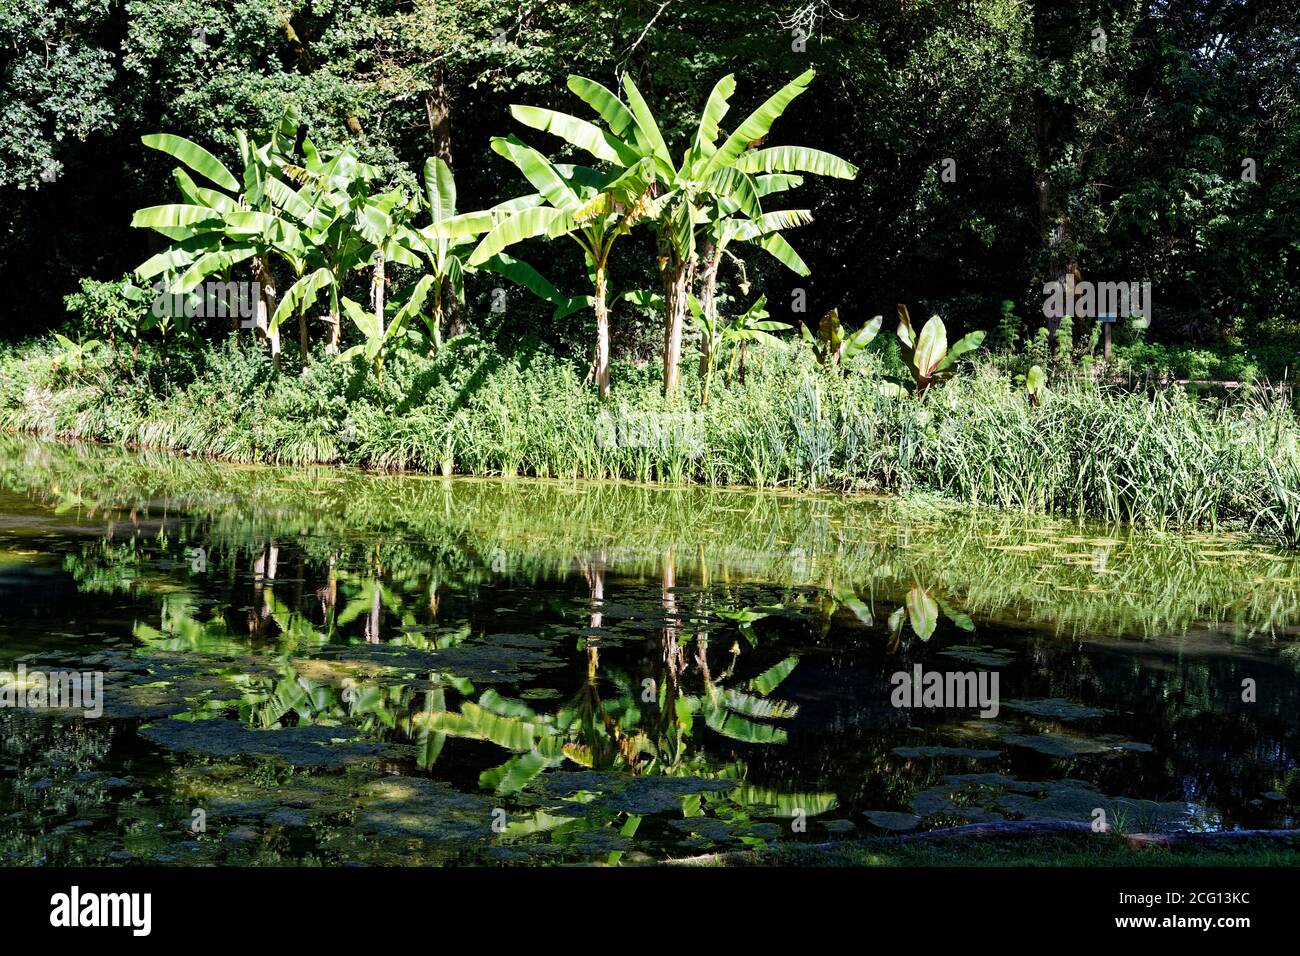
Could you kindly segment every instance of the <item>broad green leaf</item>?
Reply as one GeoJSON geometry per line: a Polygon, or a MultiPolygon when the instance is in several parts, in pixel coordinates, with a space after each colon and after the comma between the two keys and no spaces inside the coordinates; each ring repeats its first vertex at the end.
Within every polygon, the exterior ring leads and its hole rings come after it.
{"type": "Polygon", "coordinates": [[[800,813],[809,816],[815,816],[833,809],[839,804],[834,793],[788,793],[745,784],[728,791],[726,795],[729,800],[751,809],[769,807],[768,815],[776,817],[793,817],[800,813]]]}
{"type": "Polygon", "coordinates": [[[333,274],[324,266],[314,272],[300,278],[286,291],[271,320],[269,328],[274,331],[287,317],[305,312],[316,300],[320,291],[332,285],[334,281],[333,274]]]}
{"type": "Polygon", "coordinates": [[[729,109],[729,99],[734,93],[736,83],[734,74],[728,74],[717,82],[710,93],[701,116],[695,139],[695,147],[698,157],[706,160],[716,149],[716,143],[719,132],[719,124],[729,109]]]}
{"type": "Polygon", "coordinates": [[[909,591],[904,602],[908,620],[917,637],[926,642],[935,631],[938,619],[938,605],[934,598],[924,589],[915,584],[909,591]]]}
{"type": "Polygon", "coordinates": [[[854,179],[858,169],[844,160],[830,153],[810,148],[786,145],[746,151],[733,163],[735,168],[748,173],[784,173],[801,172],[837,178],[854,179]]]}
{"type": "Polygon", "coordinates": [[[947,370],[961,357],[979,347],[987,334],[983,331],[977,331],[968,334],[951,347],[944,358],[939,364],[936,370],[940,372],[947,370]]]}
{"type": "Polygon", "coordinates": [[[513,757],[502,765],[482,772],[479,778],[480,786],[494,790],[498,794],[508,794],[518,792],[551,764],[551,760],[536,750],[531,750],[523,754],[513,757]]]}
{"type": "MultiPolygon", "coordinates": [[[[625,72],[623,76],[623,85],[629,107],[636,120],[636,125],[641,135],[641,141],[647,145],[657,160],[663,164],[666,169],[672,169],[672,160],[659,128],[647,103],[632,79],[630,74],[625,72]]],[[[621,165],[629,165],[633,161],[624,160],[621,165]]]]}
{"type": "Polygon", "coordinates": [[[511,114],[520,122],[532,128],[555,135],[601,160],[624,166],[634,163],[641,157],[637,152],[606,131],[585,120],[544,108],[521,105],[511,106],[511,114]]]}
{"type": "Polygon", "coordinates": [[[784,744],[787,740],[786,730],[766,724],[759,723],[719,706],[705,709],[705,723],[714,731],[727,737],[748,743],[763,744],[784,744]]]}
{"type": "Polygon", "coordinates": [[[424,173],[424,184],[433,222],[440,222],[455,215],[457,198],[455,181],[450,168],[446,161],[439,157],[431,157],[425,162],[424,173]]]}
{"type": "Polygon", "coordinates": [[[807,89],[815,75],[815,71],[810,69],[797,77],[772,96],[750,115],[727,139],[710,159],[702,174],[706,175],[731,164],[754,142],[766,136],[775,121],[793,100],[807,89]]]}
{"type": "Polygon", "coordinates": [[[916,341],[913,360],[922,380],[929,379],[934,373],[947,352],[946,328],[941,320],[936,314],[927,321],[916,341]]]}
{"type": "Polygon", "coordinates": [[[204,254],[195,260],[169,291],[180,293],[188,293],[196,288],[211,275],[223,274],[234,265],[254,256],[258,250],[251,246],[227,246],[218,251],[204,254]]]}
{"type": "Polygon", "coordinates": [[[811,223],[813,218],[810,210],[802,209],[782,210],[765,213],[755,218],[741,223],[737,231],[736,238],[741,241],[751,241],[766,235],[788,229],[797,228],[811,223]]]}
{"type": "Polygon", "coordinates": [[[767,252],[792,271],[801,276],[810,276],[810,270],[796,251],[780,233],[770,233],[755,240],[755,244],[767,252]]]}
{"type": "Polygon", "coordinates": [[[504,220],[490,231],[474,250],[468,260],[469,266],[476,267],[509,246],[526,239],[548,234],[557,221],[564,216],[562,211],[547,207],[536,207],[520,211],[504,220]]]}
{"type": "MultiPolygon", "coordinates": [[[[567,82],[568,88],[585,103],[598,113],[615,136],[624,137],[630,132],[639,139],[640,132],[634,116],[613,92],[595,80],[575,75],[570,75],[567,82]]],[[[652,146],[647,142],[639,143],[645,152],[650,152],[652,146]]]]}
{"type": "Polygon", "coordinates": [[[724,705],[730,710],[747,717],[763,719],[786,719],[796,717],[798,710],[797,705],[783,701],[769,699],[765,697],[751,695],[734,689],[728,688],[722,692],[724,705]]]}
{"type": "Polygon", "coordinates": [[[760,695],[766,696],[776,689],[789,675],[797,665],[800,657],[791,655],[766,670],[761,674],[749,681],[749,688],[760,695]]]}
{"type": "Polygon", "coordinates": [[[142,208],[134,213],[131,223],[133,227],[151,228],[192,226],[198,224],[208,224],[215,225],[220,222],[219,214],[211,208],[203,206],[184,204],[167,204],[142,208]]]}
{"type": "Polygon", "coordinates": [[[571,299],[561,293],[533,267],[527,263],[503,253],[497,253],[479,265],[482,270],[501,275],[526,288],[540,298],[558,307],[567,306],[571,299]]]}
{"type": "Polygon", "coordinates": [[[843,346],[845,357],[850,357],[866,348],[877,336],[883,323],[883,316],[877,315],[861,329],[846,338],[843,346]]]}
{"type": "Polygon", "coordinates": [[[188,173],[180,167],[176,167],[172,172],[184,199],[190,204],[209,207],[223,214],[239,210],[238,203],[226,194],[213,189],[198,185],[188,173]]]}
{"type": "Polygon", "coordinates": [[[572,209],[579,205],[579,198],[562,175],[544,156],[515,137],[494,137],[491,141],[491,148],[512,162],[546,201],[558,209],[572,209]]]}
{"type": "Polygon", "coordinates": [[[804,181],[802,176],[785,174],[772,174],[770,175],[759,175],[755,177],[755,182],[760,198],[799,187],[804,181]]]}
{"type": "Polygon", "coordinates": [[[239,190],[239,183],[224,165],[209,151],[189,140],[170,134],[160,133],[146,135],[141,138],[144,145],[161,151],[171,156],[219,186],[233,192],[239,190]]]}

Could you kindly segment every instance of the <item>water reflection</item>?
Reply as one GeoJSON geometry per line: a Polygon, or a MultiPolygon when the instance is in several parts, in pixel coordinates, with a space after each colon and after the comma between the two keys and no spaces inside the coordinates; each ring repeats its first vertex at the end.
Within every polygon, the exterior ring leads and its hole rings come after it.
{"type": "Polygon", "coordinates": [[[12,861],[308,862],[575,859],[621,862],[723,847],[987,820],[1088,819],[1098,807],[1123,827],[1290,826],[1300,691],[1293,651],[1300,608],[1300,565],[1292,556],[1230,538],[1126,535],[1083,525],[896,502],[550,483],[459,481],[233,467],[0,436],[0,593],[7,609],[0,657],[36,666],[74,661],[107,672],[107,722],[75,722],[59,715],[4,712],[3,846],[12,861]],[[890,705],[890,675],[921,664],[928,670],[996,670],[1004,701],[997,719],[979,719],[976,707],[905,710],[890,705]],[[206,806],[212,830],[188,830],[193,807],[206,806]],[[1243,680],[1267,691],[1243,701],[1243,680]]]}

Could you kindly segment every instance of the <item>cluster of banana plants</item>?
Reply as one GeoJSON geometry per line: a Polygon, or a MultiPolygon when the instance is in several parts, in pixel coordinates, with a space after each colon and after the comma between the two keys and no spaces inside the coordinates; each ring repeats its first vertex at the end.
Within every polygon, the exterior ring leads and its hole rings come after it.
{"type": "Polygon", "coordinates": [[[856,332],[846,332],[841,325],[837,307],[826,313],[819,322],[818,332],[815,338],[806,326],[802,327],[803,340],[811,346],[820,363],[832,373],[852,366],[854,360],[867,349],[877,336],[882,324],[882,316],[876,316],[856,332]]]}
{"type": "Polygon", "coordinates": [[[498,793],[518,792],[543,771],[567,762],[587,769],[616,770],[645,775],[676,775],[699,771],[690,742],[696,734],[696,720],[719,735],[752,744],[782,744],[787,733],[778,723],[796,716],[797,706],[770,696],[797,665],[798,657],[788,657],[738,686],[730,680],[735,662],[723,673],[711,678],[701,663],[702,691],[688,694],[681,686],[678,673],[654,682],[648,700],[645,685],[617,672],[600,674],[598,653],[589,647],[588,679],[574,697],[551,714],[537,711],[526,701],[506,697],[489,688],[475,701],[463,700],[458,711],[439,709],[413,715],[412,726],[422,732],[489,741],[514,754],[505,763],[483,772],[479,784],[498,793]],[[605,683],[613,688],[613,695],[602,691],[605,683]]]}
{"type": "Polygon", "coordinates": [[[556,167],[514,138],[494,143],[546,197],[550,212],[529,211],[482,245],[482,255],[531,236],[572,236],[583,249],[593,287],[598,336],[592,370],[602,394],[607,394],[609,381],[606,271],[613,240],[641,223],[653,230],[659,247],[656,263],[664,292],[654,300],[663,313],[663,383],[666,397],[678,394],[684,327],[697,282],[701,311],[713,319],[718,269],[730,243],[753,242],[799,275],[809,274],[806,266],[781,232],[811,222],[809,210],[764,211],[762,199],[801,185],[803,173],[850,179],[858,172],[850,163],[825,151],[791,146],[757,148],[792,101],[807,90],[815,74],[809,69],[771,96],[724,137],[721,125],[736,87],[734,74],[720,79],[707,98],[695,133],[676,161],[648,104],[629,74],[622,77],[624,99],[593,79],[571,75],[567,87],[596,114],[596,122],[535,106],[513,105],[511,114],[525,126],[554,135],[595,160],[596,167],[556,167]]]}
{"type": "Polygon", "coordinates": [[[568,302],[529,265],[507,256],[486,256],[472,266],[466,260],[470,247],[501,220],[542,200],[538,196],[522,197],[484,211],[457,215],[455,181],[445,161],[432,157],[424,168],[424,195],[410,195],[404,189],[375,190],[382,171],[362,161],[352,145],[332,152],[318,150],[290,109],[264,144],[236,132],[242,170],[237,178],[215,155],[194,142],[169,134],[147,135],[142,142],[180,162],[172,173],[184,201],[139,209],[131,225],[156,231],[170,244],[134,270],[136,282],[158,284],[166,315],[185,316],[202,286],[214,278],[229,284],[239,267],[257,284],[252,327],[268,344],[277,368],[280,362],[280,326],[296,316],[302,362],[309,362],[308,312],[323,298],[326,305],[327,353],[347,358],[360,353],[380,372],[384,350],[418,317],[427,325],[431,346],[438,347],[445,304],[452,299],[464,301],[464,275],[475,267],[498,273],[553,301],[568,302]],[[364,305],[344,295],[348,278],[360,271],[370,292],[364,305]],[[363,340],[357,348],[341,351],[341,316],[350,318],[363,340]],[[419,278],[391,294],[391,263],[409,267],[419,278]],[[277,275],[292,277],[282,296],[278,291],[277,275]]]}
{"type": "MultiPolygon", "coordinates": [[[[495,137],[491,148],[518,168],[534,192],[479,212],[457,214],[455,183],[445,162],[434,157],[424,165],[424,196],[374,188],[382,173],[361,160],[352,145],[333,152],[318,150],[290,110],[263,144],[238,132],[240,175],[198,144],[167,133],[145,136],[144,143],[180,161],[173,173],[183,201],[138,210],[132,224],[161,233],[171,244],[135,270],[139,282],[161,281],[171,297],[193,296],[207,279],[246,269],[259,288],[253,325],[280,364],[280,324],[296,316],[303,363],[309,358],[308,314],[320,298],[326,299],[327,354],[364,355],[380,374],[384,352],[419,318],[434,349],[441,341],[444,308],[451,298],[463,300],[465,274],[479,269],[499,273],[553,304],[556,317],[590,307],[596,320],[591,375],[602,398],[610,391],[610,263],[616,241],[640,224],[654,231],[662,290],[664,392],[673,397],[678,391],[686,315],[697,310],[704,324],[717,323],[718,270],[735,242],[753,243],[801,276],[809,270],[782,233],[812,221],[808,209],[764,209],[765,200],[802,185],[804,173],[851,180],[857,168],[831,153],[795,146],[760,147],[777,119],[814,79],[811,69],[785,85],[728,133],[721,127],[737,84],[733,74],[720,79],[706,100],[697,129],[683,150],[671,152],[652,111],[630,76],[623,76],[623,98],[594,80],[571,75],[568,88],[597,115],[593,121],[534,106],[514,105],[511,114],[526,127],[553,135],[592,159],[590,166],[557,163],[516,136],[495,137]],[[591,284],[590,295],[566,296],[535,270],[506,252],[511,246],[538,237],[571,239],[581,250],[591,284]],[[369,274],[367,302],[348,299],[343,290],[353,271],[369,274]],[[362,344],[342,352],[340,318],[345,314],[356,327],[362,344]],[[393,263],[415,270],[406,288],[391,292],[393,263]],[[283,296],[277,293],[276,274],[291,276],[283,296]]],[[[775,325],[755,316],[756,305],[744,314],[742,343],[767,340],[775,325]]],[[[720,340],[704,335],[702,369],[712,373],[720,340]]]]}

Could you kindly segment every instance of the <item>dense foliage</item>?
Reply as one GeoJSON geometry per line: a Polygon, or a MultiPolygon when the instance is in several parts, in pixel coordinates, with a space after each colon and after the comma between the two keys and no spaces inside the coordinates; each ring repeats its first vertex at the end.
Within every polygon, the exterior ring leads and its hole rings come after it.
{"type": "MultiPolygon", "coordinates": [[[[426,157],[444,158],[455,170],[462,210],[485,208],[518,195],[518,171],[489,148],[493,138],[513,133],[558,164],[584,160],[544,134],[511,129],[510,104],[570,110],[569,74],[588,76],[617,91],[624,76],[634,78],[670,144],[688,143],[712,84],[727,72],[738,75],[737,117],[807,68],[818,71],[814,91],[776,126],[773,142],[827,150],[860,168],[855,180],[809,179],[799,200],[818,224],[794,237],[811,275],[802,278],[759,251],[732,247],[717,272],[718,299],[729,315],[744,312],[760,289],[773,320],[808,323],[836,305],[852,326],[907,300],[922,314],[941,313],[956,332],[997,328],[1000,302],[1011,299],[1030,340],[1039,328],[1043,281],[1071,269],[1086,279],[1149,280],[1155,291],[1150,339],[1273,346],[1294,343],[1290,304],[1297,281],[1299,44],[1292,5],[1260,2],[1090,2],[776,0],[772,2],[456,0],[208,3],[197,0],[18,0],[1,10],[0,269],[9,290],[2,326],[10,337],[60,324],[64,297],[83,279],[113,281],[159,249],[130,224],[132,211],[168,196],[171,162],[140,147],[141,135],[165,131],[199,142],[232,167],[238,166],[237,128],[264,141],[288,104],[297,109],[321,150],[349,147],[379,171],[375,192],[399,186],[415,195],[426,157]]],[[[470,283],[455,322],[506,345],[536,336],[563,350],[590,355],[592,318],[585,308],[554,319],[552,306],[512,290],[505,314],[491,311],[494,283],[470,283]]],[[[610,303],[614,355],[648,360],[659,351],[660,323],[654,312],[625,300],[610,303]]],[[[614,259],[609,285],[618,291],[657,288],[655,238],[647,231],[614,259]]],[[[590,292],[583,257],[540,252],[528,241],[518,251],[569,297],[590,292]]]]}

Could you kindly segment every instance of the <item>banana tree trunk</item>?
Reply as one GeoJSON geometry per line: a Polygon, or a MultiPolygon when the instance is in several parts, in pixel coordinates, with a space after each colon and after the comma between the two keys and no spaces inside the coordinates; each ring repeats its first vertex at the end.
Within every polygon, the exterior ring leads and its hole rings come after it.
{"type": "Polygon", "coordinates": [[[432,345],[435,352],[441,348],[442,338],[441,331],[443,316],[442,296],[443,292],[443,280],[434,282],[433,293],[433,301],[431,309],[432,345]]]}
{"type": "Polygon", "coordinates": [[[329,330],[329,338],[326,345],[326,354],[333,355],[339,354],[341,333],[341,316],[337,302],[332,301],[328,318],[329,330]]]}
{"type": "MultiPolygon", "coordinates": [[[[377,255],[372,281],[372,290],[374,310],[379,339],[382,343],[385,332],[384,312],[385,302],[385,289],[386,281],[385,272],[386,264],[382,249],[377,255]]],[[[377,378],[382,375],[382,365],[383,351],[381,346],[374,360],[374,370],[377,378]]]]}
{"type": "Polygon", "coordinates": [[[310,363],[307,318],[305,312],[300,312],[298,318],[299,343],[303,367],[306,368],[310,363]]]}
{"type": "Polygon", "coordinates": [[[258,286],[258,293],[255,314],[255,328],[269,341],[274,367],[278,370],[280,366],[280,338],[278,328],[274,330],[269,329],[270,319],[276,309],[277,293],[274,283],[274,277],[265,259],[260,256],[253,258],[253,268],[258,286]]]}
{"type": "MultiPolygon", "coordinates": [[[[700,274],[700,295],[699,300],[702,312],[711,320],[716,320],[716,297],[717,277],[723,250],[710,244],[705,251],[705,265],[700,274]]],[[[701,346],[700,373],[703,377],[712,364],[711,343],[706,336],[701,346]]],[[[706,383],[704,402],[707,405],[707,385],[706,383]]]]}
{"type": "Polygon", "coordinates": [[[606,264],[602,261],[595,266],[595,284],[594,307],[597,329],[597,337],[595,378],[599,396],[603,400],[610,396],[610,335],[607,296],[606,264]]]}
{"type": "Polygon", "coordinates": [[[670,399],[679,393],[682,339],[688,305],[688,297],[691,275],[689,262],[679,261],[673,255],[663,271],[665,308],[665,332],[663,358],[664,364],[664,395],[670,399]]]}
{"type": "Polygon", "coordinates": [[[385,330],[384,314],[386,275],[386,261],[381,251],[377,256],[373,271],[372,286],[373,304],[378,334],[382,337],[385,330]]]}

